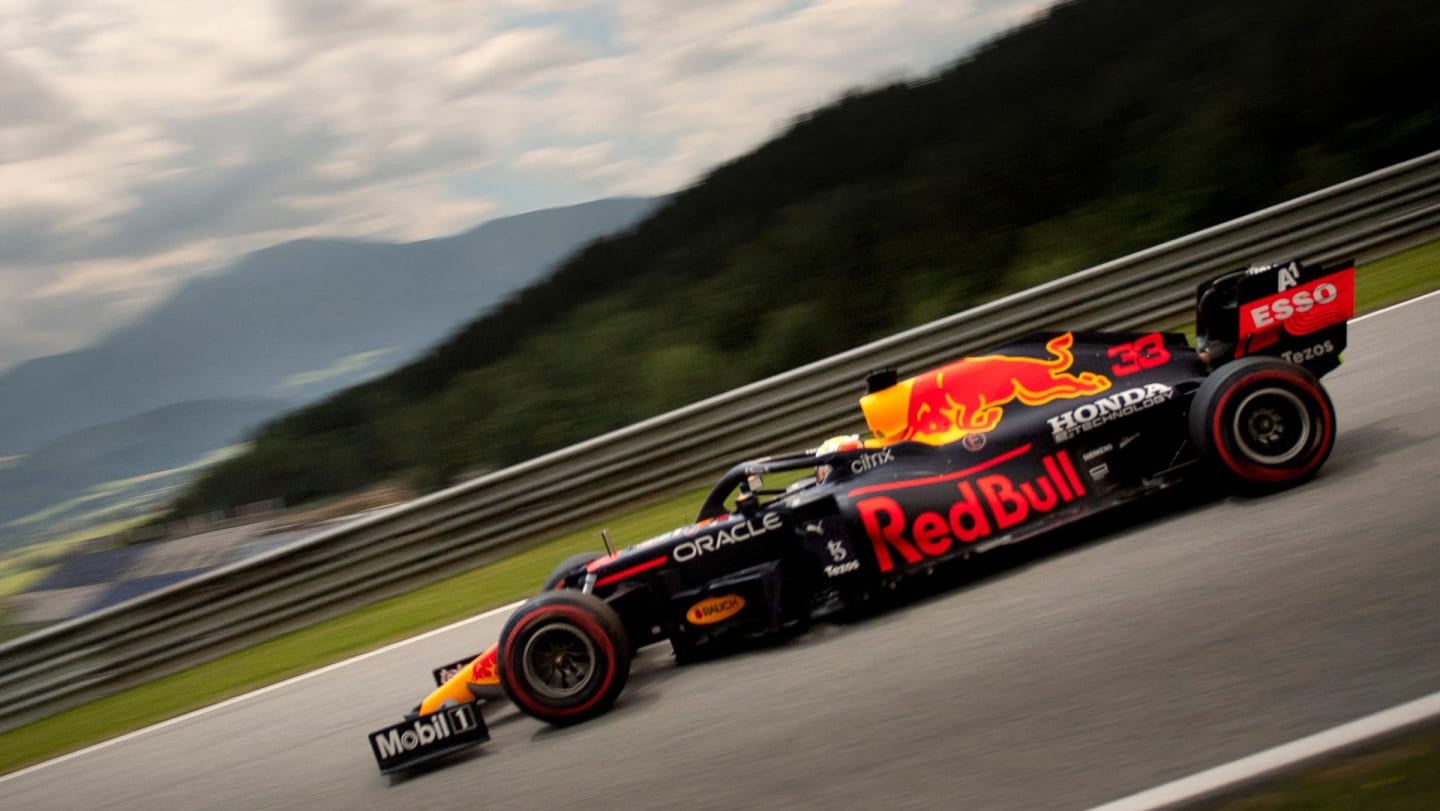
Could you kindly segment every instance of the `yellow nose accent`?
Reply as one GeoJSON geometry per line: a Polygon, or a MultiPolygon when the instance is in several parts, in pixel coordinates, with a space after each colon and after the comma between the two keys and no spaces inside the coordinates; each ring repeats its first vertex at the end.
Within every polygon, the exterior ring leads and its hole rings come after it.
{"type": "Polygon", "coordinates": [[[880,442],[895,441],[904,433],[907,427],[909,400],[913,379],[908,379],[890,387],[861,397],[860,404],[870,430],[880,442]]]}

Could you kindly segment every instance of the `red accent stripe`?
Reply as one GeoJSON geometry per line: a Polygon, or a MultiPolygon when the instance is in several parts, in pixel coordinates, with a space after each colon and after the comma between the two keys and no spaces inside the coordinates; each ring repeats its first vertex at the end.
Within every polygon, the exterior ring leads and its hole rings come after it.
{"type": "Polygon", "coordinates": [[[662,556],[599,579],[596,583],[597,587],[619,581],[664,564],[669,556],[662,556]]]}
{"type": "Polygon", "coordinates": [[[877,492],[934,484],[970,476],[974,474],[1029,452],[1032,447],[1029,443],[987,461],[962,471],[938,476],[864,487],[852,491],[847,495],[852,498],[877,492]]]}
{"type": "Polygon", "coordinates": [[[588,572],[593,572],[597,569],[602,567],[615,559],[619,556],[619,552],[615,552],[593,560],[586,565],[585,570],[588,572]]]}

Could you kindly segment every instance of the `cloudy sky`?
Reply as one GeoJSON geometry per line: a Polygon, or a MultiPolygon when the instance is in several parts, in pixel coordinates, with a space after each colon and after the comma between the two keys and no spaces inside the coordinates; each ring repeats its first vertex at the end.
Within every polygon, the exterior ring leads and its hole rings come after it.
{"type": "Polygon", "coordinates": [[[221,268],[246,251],[311,234],[409,240],[455,233],[490,218],[615,195],[668,193],[772,136],[797,116],[853,88],[924,74],[1048,6],[1048,0],[232,0],[0,0],[0,367],[85,345],[154,304],[187,278],[221,268]]]}

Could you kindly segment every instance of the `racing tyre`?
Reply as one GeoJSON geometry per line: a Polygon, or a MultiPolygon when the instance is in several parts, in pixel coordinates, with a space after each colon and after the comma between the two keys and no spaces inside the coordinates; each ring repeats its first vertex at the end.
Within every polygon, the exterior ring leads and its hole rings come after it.
{"type": "Polygon", "coordinates": [[[510,699],[525,713],[557,726],[583,722],[608,710],[625,686],[631,663],[631,650],[623,624],[615,610],[594,595],[564,589],[547,591],[521,605],[507,621],[500,635],[499,662],[502,687],[510,699]]]}
{"type": "Polygon", "coordinates": [[[1305,481],[1315,475],[1332,450],[1336,430],[1333,403],[1316,377],[1303,367],[1270,357],[1246,357],[1220,367],[1202,383],[1194,398],[1189,417],[1190,438],[1200,454],[1227,482],[1247,492],[1268,492],[1305,481]]]}
{"type": "Polygon", "coordinates": [[[590,562],[605,556],[602,552],[592,550],[574,554],[564,560],[553,569],[544,581],[540,590],[544,592],[551,591],[567,576],[581,569],[590,562]]]}

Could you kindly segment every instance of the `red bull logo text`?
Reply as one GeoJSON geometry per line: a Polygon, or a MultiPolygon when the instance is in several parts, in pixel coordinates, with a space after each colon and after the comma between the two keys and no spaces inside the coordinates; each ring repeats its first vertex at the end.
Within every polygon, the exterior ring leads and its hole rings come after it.
{"type": "Polygon", "coordinates": [[[992,431],[1003,419],[1004,407],[1017,401],[1026,406],[1040,406],[1058,399],[1093,395],[1107,390],[1111,384],[1109,377],[1091,372],[1072,374],[1074,334],[1068,332],[1052,339],[1045,345],[1052,358],[994,355],[963,359],[893,387],[901,393],[909,384],[903,425],[894,426],[896,402],[888,389],[861,399],[873,432],[885,442],[913,440],[937,445],[992,431]]]}
{"type": "Polygon", "coordinates": [[[1082,497],[1087,493],[1066,452],[1061,451],[1040,460],[1044,473],[1033,481],[1018,482],[1001,473],[966,477],[956,481],[948,508],[909,513],[899,501],[889,496],[873,496],[859,501],[856,506],[864,528],[870,539],[880,573],[890,572],[896,565],[894,557],[897,553],[907,565],[919,564],[926,559],[945,556],[958,544],[973,544],[998,532],[1004,532],[1082,497]]]}

